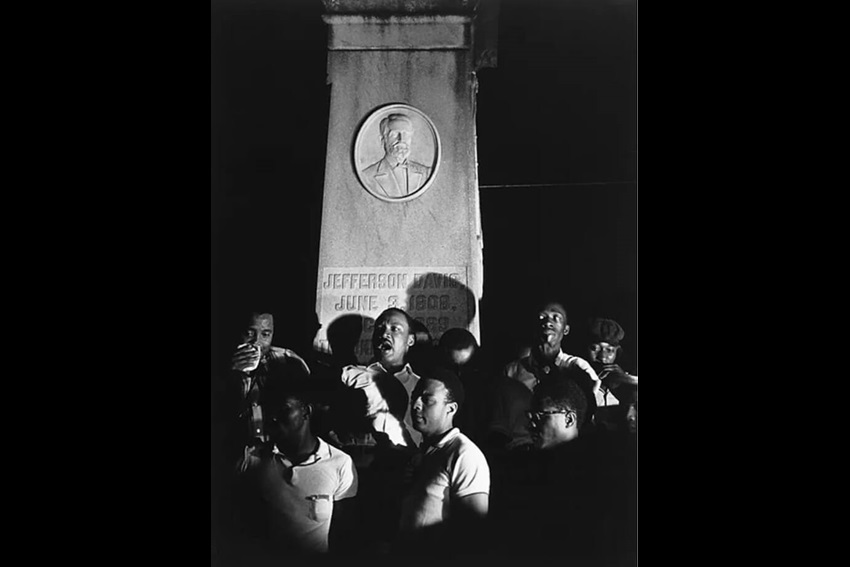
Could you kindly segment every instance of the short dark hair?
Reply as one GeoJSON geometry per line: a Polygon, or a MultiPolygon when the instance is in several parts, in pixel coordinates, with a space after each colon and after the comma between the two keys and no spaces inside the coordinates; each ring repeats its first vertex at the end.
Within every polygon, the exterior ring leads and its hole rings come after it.
{"type": "Polygon", "coordinates": [[[230,307],[225,314],[224,324],[226,325],[228,337],[232,340],[238,340],[252,321],[254,317],[265,314],[271,314],[276,327],[278,318],[274,310],[264,304],[252,303],[248,304],[240,303],[230,307]]]}
{"type": "Polygon", "coordinates": [[[477,348],[478,345],[474,335],[466,329],[462,328],[450,328],[442,334],[439,340],[439,347],[443,350],[463,350],[469,348],[477,348]]]}
{"type": "Polygon", "coordinates": [[[381,312],[375,320],[375,323],[387,314],[391,312],[395,312],[400,314],[404,316],[407,322],[410,333],[413,334],[417,323],[407,312],[402,309],[394,307],[389,308],[381,312]]]}
{"type": "Polygon", "coordinates": [[[267,381],[265,386],[262,391],[261,398],[264,413],[269,417],[273,417],[278,415],[284,405],[287,398],[293,398],[305,405],[313,403],[315,395],[314,389],[307,378],[288,379],[276,378],[267,381]]]}
{"type": "Polygon", "coordinates": [[[577,427],[581,429],[586,418],[587,410],[587,397],[576,381],[572,377],[556,375],[540,383],[534,390],[531,406],[540,405],[547,401],[559,409],[575,412],[577,417],[577,427]]]}
{"type": "Polygon", "coordinates": [[[430,379],[441,382],[445,387],[447,391],[447,402],[456,402],[460,408],[465,400],[465,394],[462,382],[455,373],[447,369],[436,366],[430,368],[421,375],[421,380],[430,379]]]}
{"type": "Polygon", "coordinates": [[[356,314],[346,314],[332,321],[327,328],[327,337],[331,347],[335,354],[349,350],[353,350],[359,342],[364,326],[363,316],[356,314]]]}

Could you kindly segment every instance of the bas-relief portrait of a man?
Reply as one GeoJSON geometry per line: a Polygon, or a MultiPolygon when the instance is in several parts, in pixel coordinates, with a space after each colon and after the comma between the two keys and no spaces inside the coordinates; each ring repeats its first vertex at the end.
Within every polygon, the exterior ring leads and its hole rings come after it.
{"type": "Polygon", "coordinates": [[[439,159],[439,140],[435,130],[429,119],[411,107],[404,105],[394,105],[369,117],[358,135],[355,151],[358,164],[367,163],[365,167],[359,166],[358,177],[363,186],[374,196],[387,201],[406,201],[418,196],[431,184],[439,159]],[[411,157],[415,148],[422,157],[431,154],[431,165],[424,164],[411,157]],[[378,145],[383,154],[377,161],[365,160],[378,145]],[[369,147],[374,139],[369,133],[370,127],[374,136],[375,124],[379,135],[374,146],[369,147]]]}

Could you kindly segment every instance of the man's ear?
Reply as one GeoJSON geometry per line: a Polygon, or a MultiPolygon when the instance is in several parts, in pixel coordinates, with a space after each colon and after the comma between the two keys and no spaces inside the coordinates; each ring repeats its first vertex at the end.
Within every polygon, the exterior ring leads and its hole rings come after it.
{"type": "Polygon", "coordinates": [[[570,326],[569,324],[565,324],[564,327],[564,333],[563,333],[565,336],[569,334],[570,330],[570,326]]]}
{"type": "Polygon", "coordinates": [[[570,428],[577,425],[577,414],[571,411],[564,415],[566,427],[570,428]]]}
{"type": "Polygon", "coordinates": [[[446,405],[448,409],[448,415],[451,415],[456,414],[459,408],[459,404],[456,402],[450,402],[446,405]]]}
{"type": "Polygon", "coordinates": [[[310,403],[303,403],[304,410],[303,414],[307,417],[312,417],[313,411],[313,405],[310,403]]]}
{"type": "Polygon", "coordinates": [[[415,334],[411,334],[413,333],[409,334],[407,344],[408,347],[412,347],[415,343],[415,334]]]}

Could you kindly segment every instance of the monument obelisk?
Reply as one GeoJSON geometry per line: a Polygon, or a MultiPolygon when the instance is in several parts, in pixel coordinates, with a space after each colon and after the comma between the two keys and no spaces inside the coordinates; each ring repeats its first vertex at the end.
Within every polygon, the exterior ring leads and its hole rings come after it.
{"type": "Polygon", "coordinates": [[[331,88],[317,288],[317,311],[321,326],[314,343],[319,350],[329,351],[328,330],[342,319],[360,315],[365,320],[356,353],[362,363],[372,354],[369,344],[374,318],[387,307],[399,306],[425,325],[435,340],[450,327],[467,328],[481,341],[478,304],[483,292],[482,237],[477,174],[475,105],[477,87],[476,62],[482,50],[474,45],[478,2],[451,0],[324,0],[324,20],[328,27],[328,82],[331,88]]]}

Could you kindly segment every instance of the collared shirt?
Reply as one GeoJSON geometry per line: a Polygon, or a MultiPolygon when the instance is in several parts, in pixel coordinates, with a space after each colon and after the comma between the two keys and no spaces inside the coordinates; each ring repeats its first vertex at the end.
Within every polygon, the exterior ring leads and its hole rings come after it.
{"type": "Polygon", "coordinates": [[[597,400],[597,406],[600,408],[605,407],[618,406],[620,402],[619,401],[612,391],[603,385],[600,388],[596,398],[597,400]]]}
{"type": "MultiPolygon", "coordinates": [[[[519,381],[532,391],[540,381],[540,376],[549,374],[553,369],[548,365],[541,365],[534,356],[528,355],[508,364],[505,369],[505,373],[509,377],[519,381]]],[[[599,384],[600,380],[590,363],[579,357],[567,354],[560,350],[552,364],[556,367],[563,369],[574,367],[578,368],[585,372],[593,383],[599,384]]]]}
{"type": "Polygon", "coordinates": [[[358,488],[358,476],[350,456],[319,438],[317,450],[302,463],[294,464],[275,446],[270,454],[262,455],[261,448],[246,449],[238,470],[242,473],[248,473],[257,487],[269,514],[270,530],[271,537],[295,546],[301,551],[323,553],[328,551],[328,536],[333,512],[334,502],[356,496],[358,488]]]}
{"type": "Polygon", "coordinates": [[[484,454],[469,438],[454,427],[436,444],[422,449],[421,463],[416,468],[413,485],[403,502],[399,528],[406,533],[444,522],[451,517],[451,501],[473,494],[490,492],[490,469],[484,454]]]}
{"type": "Polygon", "coordinates": [[[599,387],[601,383],[595,371],[587,361],[579,357],[567,354],[560,350],[551,365],[543,365],[531,354],[510,362],[505,368],[504,373],[509,380],[498,389],[493,405],[490,430],[505,435],[511,440],[506,447],[510,448],[531,443],[531,439],[527,414],[531,406],[531,394],[543,378],[554,372],[565,371],[569,369],[577,369],[585,373],[587,377],[586,384],[580,384],[587,394],[593,388],[596,405],[605,405],[605,399],[599,387]],[[525,389],[519,388],[510,381],[514,381],[523,385],[525,389]]]}
{"type": "Polygon", "coordinates": [[[367,400],[366,416],[372,419],[372,424],[376,432],[385,433],[394,445],[404,446],[419,445],[421,441],[421,434],[413,428],[410,407],[410,397],[420,377],[414,373],[408,363],[392,376],[378,361],[368,366],[346,366],[342,371],[341,380],[346,386],[363,390],[367,400]],[[380,382],[387,379],[396,379],[403,387],[407,394],[403,420],[400,420],[390,412],[390,405],[381,390],[380,382]]]}

